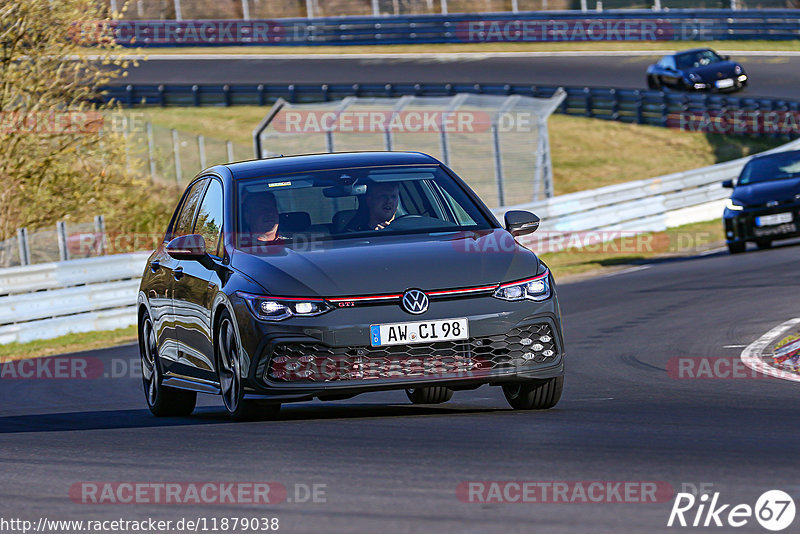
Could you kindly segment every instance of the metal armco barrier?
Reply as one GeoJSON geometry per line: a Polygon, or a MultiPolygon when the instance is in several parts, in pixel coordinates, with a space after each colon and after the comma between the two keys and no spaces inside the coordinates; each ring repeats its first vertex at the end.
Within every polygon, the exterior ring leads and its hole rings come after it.
{"type": "MultiPolygon", "coordinates": [[[[112,22],[118,43],[124,46],[148,47],[169,46],[294,45],[357,45],[435,43],[528,42],[631,41],[767,40],[800,39],[800,13],[796,10],[768,10],[672,10],[668,11],[634,10],[595,12],[566,12],[485,13],[440,15],[345,17],[257,20],[188,20],[174,21],[146,20],[136,21],[116,20],[112,22]]],[[[87,23],[86,31],[94,31],[94,23],[87,23]]]]}
{"type": "MultiPolygon", "coordinates": [[[[611,88],[565,87],[567,97],[557,111],[563,114],[713,133],[734,134],[800,136],[800,101],[702,93],[689,93],[611,88]]],[[[518,95],[546,98],[552,97],[560,87],[517,84],[341,84],[177,85],[140,85],[114,86],[107,88],[106,99],[114,99],[129,107],[141,104],[166,106],[245,105],[269,105],[281,98],[291,103],[331,101],[351,96],[365,97],[430,96],[452,96],[458,93],[501,95],[518,95]]]]}
{"type": "Polygon", "coordinates": [[[71,333],[122,328],[136,323],[135,307],[138,285],[149,253],[133,253],[0,269],[0,344],[52,338],[71,333]]]}
{"type": "MultiPolygon", "coordinates": [[[[721,218],[724,201],[730,194],[730,190],[721,187],[721,181],[737,178],[743,166],[753,156],[749,156],[709,167],[558,196],[549,199],[492,210],[500,221],[506,211],[518,209],[533,211],[542,219],[540,236],[546,232],[545,247],[547,251],[560,250],[554,243],[568,243],[563,237],[575,233],[598,231],[608,232],[619,231],[637,233],[661,231],[676,226],[721,218]]],[[[764,153],[800,149],[800,140],[796,140],[764,153]]],[[[535,241],[538,236],[534,234],[529,240],[535,241]]],[[[608,239],[614,239],[615,235],[609,234],[608,239]]]]}

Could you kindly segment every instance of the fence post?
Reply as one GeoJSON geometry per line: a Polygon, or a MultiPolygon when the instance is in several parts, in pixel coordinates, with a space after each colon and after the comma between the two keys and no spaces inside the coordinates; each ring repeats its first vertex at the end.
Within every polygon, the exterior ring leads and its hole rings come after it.
{"type": "Polygon", "coordinates": [[[28,239],[28,235],[27,228],[19,228],[17,232],[18,245],[19,249],[20,262],[22,266],[30,265],[30,255],[28,239]]]}
{"type": "Polygon", "coordinates": [[[154,138],[153,134],[152,123],[148,122],[146,126],[148,149],[148,154],[151,182],[155,183],[156,169],[154,154],[154,138]]]}
{"type": "Polygon", "coordinates": [[[250,17],[248,0],[242,0],[242,4],[243,18],[245,20],[250,20],[250,17]]]}
{"type": "Polygon", "coordinates": [[[175,11],[176,21],[181,21],[182,19],[181,4],[181,0],[174,0],[174,5],[175,11]]]}
{"type": "Polygon", "coordinates": [[[176,182],[179,187],[181,185],[182,175],[181,165],[180,161],[179,144],[179,140],[178,133],[176,129],[172,129],[173,149],[175,168],[176,182]]]}
{"type": "Polygon", "coordinates": [[[103,215],[97,215],[94,217],[95,235],[96,235],[98,252],[101,255],[105,255],[106,249],[105,243],[106,239],[104,220],[103,215]]]}
{"type": "Polygon", "coordinates": [[[197,138],[198,147],[200,162],[200,170],[207,168],[207,163],[205,145],[205,140],[203,135],[198,135],[197,138]]]}
{"type": "Polygon", "coordinates": [[[441,14],[446,15],[448,14],[448,7],[447,0],[440,0],[441,2],[441,14]]]}
{"type": "Polygon", "coordinates": [[[58,221],[56,224],[58,242],[60,257],[60,261],[69,261],[70,258],[69,253],[68,243],[67,242],[66,225],[64,221],[58,221]]]}
{"type": "Polygon", "coordinates": [[[379,0],[372,0],[372,8],[373,16],[380,16],[380,11],[379,0]]]}
{"type": "Polygon", "coordinates": [[[514,13],[518,13],[519,11],[519,7],[518,0],[512,0],[512,12],[514,13]]]}
{"type": "Polygon", "coordinates": [[[228,163],[230,163],[235,161],[234,154],[234,149],[233,144],[229,139],[226,143],[227,153],[228,163]]]}
{"type": "Polygon", "coordinates": [[[306,0],[306,18],[310,19],[314,18],[313,0],[306,0]]]}
{"type": "Polygon", "coordinates": [[[587,0],[580,0],[581,11],[585,12],[588,11],[587,0]]]}
{"type": "Polygon", "coordinates": [[[662,11],[661,0],[654,0],[653,6],[653,10],[656,11],[662,11]]]}
{"type": "Polygon", "coordinates": [[[111,16],[111,18],[114,18],[118,11],[117,1],[115,0],[110,0],[111,16]]]}
{"type": "Polygon", "coordinates": [[[737,10],[737,4],[736,0],[730,0],[730,9],[733,10],[737,10]]]}

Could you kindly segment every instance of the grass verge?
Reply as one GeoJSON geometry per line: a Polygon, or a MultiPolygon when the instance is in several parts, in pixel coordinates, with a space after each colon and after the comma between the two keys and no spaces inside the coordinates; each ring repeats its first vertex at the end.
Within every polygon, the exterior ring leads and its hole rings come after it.
{"type": "MultiPolygon", "coordinates": [[[[703,167],[760,152],[782,144],[784,140],[687,132],[652,126],[647,126],[556,114],[550,120],[550,137],[555,189],[556,194],[562,194],[703,167]]],[[[269,111],[269,107],[249,106],[230,107],[170,108],[143,108],[133,112],[155,125],[213,138],[234,141],[236,159],[251,158],[252,130],[269,111]]],[[[480,186],[475,182],[485,181],[486,176],[474,177],[470,173],[488,171],[472,163],[460,165],[458,155],[451,162],[455,171],[462,175],[481,194],[480,186]]],[[[484,136],[475,135],[476,140],[488,146],[488,141],[484,136]]],[[[308,149],[299,135],[299,150],[308,149]]],[[[437,145],[426,150],[439,150],[437,145]]],[[[208,160],[209,165],[221,162],[208,160]]],[[[492,177],[489,188],[495,187],[492,177]]],[[[404,147],[414,145],[405,141],[404,147]]]]}
{"type": "Polygon", "coordinates": [[[623,268],[641,265],[651,260],[672,257],[688,257],[704,251],[724,246],[724,236],[721,220],[713,220],[669,229],[663,232],[656,232],[618,239],[599,245],[581,249],[572,249],[551,253],[540,254],[541,259],[548,265],[558,280],[567,281],[579,275],[583,278],[602,274],[623,268]]]}
{"type": "Polygon", "coordinates": [[[12,343],[0,346],[0,362],[4,362],[25,359],[41,357],[105,348],[133,342],[137,340],[137,333],[136,326],[107,331],[103,331],[69,334],[51,339],[30,341],[25,343],[12,343]]]}

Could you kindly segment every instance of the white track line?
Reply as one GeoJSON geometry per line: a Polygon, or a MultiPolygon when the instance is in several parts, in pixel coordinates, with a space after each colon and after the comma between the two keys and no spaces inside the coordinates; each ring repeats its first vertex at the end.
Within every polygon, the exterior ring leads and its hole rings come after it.
{"type": "Polygon", "coordinates": [[[793,373],[777,369],[767,364],[761,357],[763,350],[772,342],[799,324],[800,324],[800,318],[795,318],[782,323],[765,334],[745,348],[740,355],[741,360],[749,367],[756,371],[771,377],[800,382],[800,375],[793,373]]]}

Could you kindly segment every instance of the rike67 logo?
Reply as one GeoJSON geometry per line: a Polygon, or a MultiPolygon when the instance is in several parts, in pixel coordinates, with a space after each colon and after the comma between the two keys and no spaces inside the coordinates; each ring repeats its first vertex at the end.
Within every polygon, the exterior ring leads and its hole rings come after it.
{"type": "Polygon", "coordinates": [[[716,492],[711,495],[703,494],[698,497],[691,493],[677,493],[667,524],[668,527],[678,526],[683,527],[726,527],[739,528],[749,524],[753,519],[764,528],[771,531],[782,531],[791,525],[794,520],[796,511],[794,501],[787,493],[780,490],[769,490],[761,495],[756,501],[754,507],[747,504],[737,504],[723,503],[720,498],[720,493],[716,492]]]}

